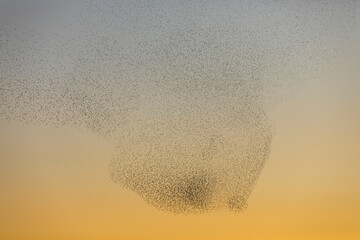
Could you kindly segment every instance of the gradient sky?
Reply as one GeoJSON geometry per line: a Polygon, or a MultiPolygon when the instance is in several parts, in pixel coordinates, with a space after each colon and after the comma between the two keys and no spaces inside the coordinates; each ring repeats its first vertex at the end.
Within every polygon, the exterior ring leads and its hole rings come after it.
{"type": "MultiPolygon", "coordinates": [[[[297,83],[299,78],[304,79],[301,84],[279,89],[276,81],[268,89],[276,89],[276,104],[272,102],[264,107],[275,127],[275,134],[272,140],[269,158],[248,201],[248,208],[240,214],[219,212],[194,215],[175,215],[155,209],[136,194],[113,183],[107,172],[115,148],[112,144],[85,128],[70,126],[49,126],[16,121],[0,121],[0,239],[7,239],[147,239],[333,239],[360,239],[360,233],[360,148],[360,112],[359,49],[358,40],[354,43],[347,42],[336,62],[328,65],[323,62],[318,65],[326,71],[317,71],[317,77],[313,77],[313,68],[308,72],[294,64],[305,56],[315,56],[306,52],[297,59],[287,64],[285,73],[277,69],[269,72],[270,79],[282,79],[281,83],[287,83],[286,78],[291,71],[301,72],[300,77],[288,80],[297,83]]],[[[11,61],[3,54],[2,59],[8,60],[0,66],[11,66],[11,61]]],[[[140,51],[133,50],[138,60],[145,58],[140,51]]],[[[77,56],[87,46],[80,46],[73,55],[77,56]]],[[[45,53],[32,50],[38,60],[45,53]]],[[[310,52],[317,47],[316,43],[305,48],[310,52]]],[[[46,76],[47,71],[41,69],[36,76],[46,76]]],[[[31,54],[26,55],[32,73],[31,54]]],[[[98,29],[97,34],[108,34],[107,30],[98,29]]],[[[1,81],[5,84],[11,81],[3,77],[1,81]]],[[[56,59],[48,58],[52,61],[49,65],[56,64],[56,59]]],[[[270,49],[280,47],[274,42],[270,49]]],[[[290,45],[299,40],[287,41],[290,45]]]]}

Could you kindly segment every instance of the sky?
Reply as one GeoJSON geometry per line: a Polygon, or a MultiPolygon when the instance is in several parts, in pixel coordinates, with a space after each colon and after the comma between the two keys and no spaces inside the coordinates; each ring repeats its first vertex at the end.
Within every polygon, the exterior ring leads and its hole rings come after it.
{"type": "Polygon", "coordinates": [[[0,237],[6,239],[245,239],[357,239],[360,235],[359,206],[360,195],[359,108],[359,54],[356,1],[282,1],[174,2],[80,1],[75,3],[43,1],[30,3],[1,1],[1,34],[0,179],[0,237]]]}

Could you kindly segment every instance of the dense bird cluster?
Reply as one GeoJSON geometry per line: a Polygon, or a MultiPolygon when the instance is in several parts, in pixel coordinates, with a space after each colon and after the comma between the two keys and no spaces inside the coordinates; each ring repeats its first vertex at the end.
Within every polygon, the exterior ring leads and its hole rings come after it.
{"type": "Polygon", "coordinates": [[[47,1],[38,6],[30,1],[0,2],[0,120],[59,126],[67,125],[86,128],[105,138],[117,148],[110,166],[110,175],[115,182],[138,193],[142,198],[157,208],[177,213],[190,213],[221,209],[242,210],[263,168],[270,151],[273,128],[265,110],[291,87],[297,87],[310,78],[334,55],[351,31],[355,12],[355,1],[281,1],[250,0],[240,1],[147,1],[105,0],[101,1],[81,0],[73,2],[54,3],[47,1]]]}

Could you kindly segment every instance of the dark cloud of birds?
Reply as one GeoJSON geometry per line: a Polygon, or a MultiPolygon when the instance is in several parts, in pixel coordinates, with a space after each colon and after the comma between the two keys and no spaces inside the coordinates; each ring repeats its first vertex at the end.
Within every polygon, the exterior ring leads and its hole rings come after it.
{"type": "Polygon", "coordinates": [[[297,88],[316,75],[324,64],[330,62],[351,34],[356,12],[355,1],[285,1],[246,0],[242,1],[135,1],[115,0],[93,1],[89,0],[69,1],[27,1],[16,0],[0,2],[0,119],[4,121],[20,121],[24,123],[84,127],[107,139],[116,149],[110,168],[110,175],[114,182],[134,191],[149,203],[160,209],[176,213],[193,213],[225,209],[239,211],[245,208],[247,200],[268,158],[274,129],[266,111],[291,89],[297,88]]]}

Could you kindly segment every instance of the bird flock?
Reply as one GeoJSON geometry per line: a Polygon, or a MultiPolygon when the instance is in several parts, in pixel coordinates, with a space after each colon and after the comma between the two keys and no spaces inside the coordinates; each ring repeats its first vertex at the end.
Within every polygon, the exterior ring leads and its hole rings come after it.
{"type": "Polygon", "coordinates": [[[274,127],[268,113],[269,109],[292,90],[314,80],[316,75],[336,56],[351,35],[355,17],[356,1],[345,0],[309,1],[286,0],[202,1],[168,1],[84,0],[59,2],[49,0],[44,2],[15,0],[0,2],[0,121],[17,121],[28,124],[42,124],[56,127],[73,126],[95,132],[114,146],[114,155],[109,165],[109,175],[114,182],[135,192],[147,202],[159,209],[175,213],[201,213],[216,210],[239,211],[243,210],[270,153],[274,127]]]}

